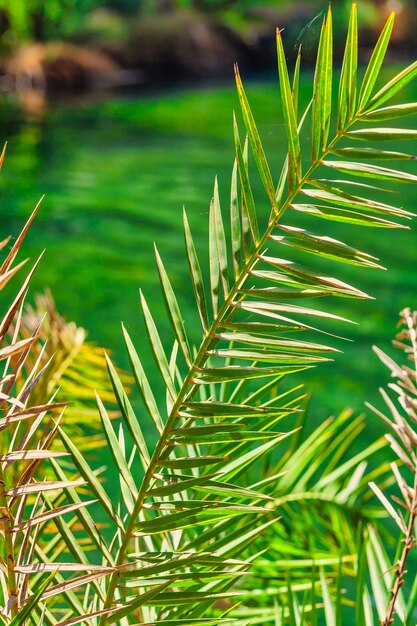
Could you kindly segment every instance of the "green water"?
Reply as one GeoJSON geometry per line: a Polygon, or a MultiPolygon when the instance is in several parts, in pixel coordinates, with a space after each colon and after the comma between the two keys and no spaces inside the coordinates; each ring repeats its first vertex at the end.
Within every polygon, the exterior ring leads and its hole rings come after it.
{"type": "MultiPolygon", "coordinates": [[[[146,355],[146,342],[138,302],[138,291],[142,288],[158,321],[162,336],[169,342],[169,330],[158,288],[153,249],[155,240],[166,263],[193,340],[198,341],[199,330],[192,312],[193,303],[184,255],[182,228],[182,205],[186,206],[200,254],[206,257],[208,209],[214,177],[218,174],[223,206],[227,207],[233,151],[230,113],[239,107],[233,87],[228,86],[148,97],[130,96],[72,106],[56,105],[41,119],[27,119],[10,101],[0,104],[2,139],[9,140],[8,155],[1,177],[1,214],[2,234],[16,233],[40,196],[47,194],[25,244],[25,254],[34,259],[45,248],[45,255],[32,283],[31,295],[47,286],[51,288],[62,314],[87,328],[91,339],[111,349],[117,362],[126,365],[119,322],[124,321],[141,353],[146,355]]],[[[336,344],[345,351],[332,364],[323,366],[310,376],[310,387],[314,393],[313,411],[317,420],[348,405],[361,412],[367,398],[375,398],[377,386],[385,382],[385,371],[371,351],[373,343],[387,349],[396,323],[398,310],[406,306],[416,306],[417,235],[415,231],[386,231],[352,227],[344,240],[381,258],[389,272],[361,271],[347,268],[344,277],[376,297],[375,301],[362,302],[346,300],[334,303],[334,311],[360,322],[359,326],[348,328],[348,334],[356,343],[336,344]]],[[[248,84],[248,92],[275,176],[285,151],[285,134],[276,83],[269,82],[248,84]]],[[[253,183],[261,214],[266,218],[268,207],[255,171],[252,167],[253,183]]],[[[417,207],[417,190],[413,187],[405,187],[403,206],[414,211],[417,207]]],[[[336,223],[325,231],[343,240],[346,228],[336,223]]],[[[372,418],[367,436],[382,432],[380,425],[372,418]]],[[[401,148],[415,153],[416,145],[409,144],[401,148]]],[[[311,79],[307,77],[303,84],[306,92],[311,79]]]]}

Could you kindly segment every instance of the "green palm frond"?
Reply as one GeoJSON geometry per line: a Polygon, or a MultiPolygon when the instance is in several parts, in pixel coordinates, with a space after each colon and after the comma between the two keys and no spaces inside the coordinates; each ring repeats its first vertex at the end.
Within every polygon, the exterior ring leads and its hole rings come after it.
{"type": "MultiPolygon", "coordinates": [[[[230,615],[242,620],[251,617],[257,623],[275,623],[274,598],[277,602],[284,619],[290,615],[288,581],[290,576],[292,594],[300,601],[304,598],[304,611],[310,615],[313,600],[321,611],[322,597],[319,568],[326,572],[326,582],[332,596],[337,595],[336,584],[340,575],[350,588],[359,575],[358,538],[366,528],[380,525],[381,511],[367,484],[371,479],[388,484],[389,463],[376,463],[375,454],[388,444],[382,439],[362,450],[359,445],[364,426],[363,416],[352,419],[351,412],[346,411],[333,420],[326,420],[304,439],[297,439],[281,460],[267,468],[263,467],[262,480],[250,484],[251,489],[263,492],[274,498],[274,506],[281,516],[274,525],[266,529],[250,550],[251,554],[261,554],[252,565],[250,575],[243,578],[238,585],[242,595],[241,604],[230,615]],[[360,448],[355,456],[351,454],[352,447],[360,448]]],[[[343,602],[353,603],[352,598],[343,596],[343,602]]],[[[251,477],[244,475],[245,483],[251,477]]]]}
{"type": "MultiPolygon", "coordinates": [[[[247,593],[247,602],[236,611],[239,619],[251,615],[255,623],[274,623],[274,612],[266,600],[281,593],[285,596],[286,585],[282,575],[283,567],[292,572],[291,589],[296,602],[296,613],[311,615],[313,608],[322,613],[326,625],[355,623],[361,626],[372,626],[376,624],[413,624],[417,593],[411,553],[416,544],[417,493],[416,486],[417,464],[415,449],[417,439],[414,426],[417,421],[416,408],[417,314],[406,308],[400,315],[400,329],[394,342],[405,358],[399,363],[377,347],[373,348],[381,360],[388,367],[394,380],[381,394],[389,414],[369,405],[390,429],[386,439],[398,459],[396,463],[387,462],[385,467],[380,465],[374,473],[360,476],[361,463],[358,458],[349,459],[348,466],[358,463],[349,480],[349,490],[361,491],[365,502],[373,492],[380,504],[379,517],[385,510],[400,532],[394,563],[385,548],[386,529],[380,526],[378,533],[372,509],[370,516],[357,516],[365,532],[358,534],[360,527],[345,521],[340,513],[332,518],[323,509],[317,510],[311,505],[294,517],[289,516],[289,527],[298,540],[301,535],[301,547],[293,560],[278,561],[279,550],[291,552],[297,547],[294,541],[280,541],[279,524],[275,546],[273,536],[265,537],[268,547],[268,559],[260,559],[254,569],[254,578],[243,588],[247,593]],[[320,516],[332,522],[321,536],[326,539],[340,531],[348,546],[353,541],[353,549],[350,554],[339,548],[339,555],[320,554],[318,549],[309,563],[303,560],[302,533],[308,534],[315,541],[320,538],[320,516]],[[337,566],[345,581],[351,575],[356,580],[354,593],[338,584],[337,566]],[[393,484],[397,487],[400,497],[391,494],[393,484]],[[393,473],[391,480],[387,479],[387,470],[393,473]],[[311,572],[306,576],[306,566],[311,566],[311,572]],[[318,578],[317,567],[324,569],[318,578]],[[314,523],[309,525],[309,517],[314,517],[314,523]],[[359,538],[355,543],[355,530],[359,538]],[[371,488],[366,494],[368,483],[371,488]]],[[[333,472],[331,468],[325,477],[319,476],[317,485],[329,485],[332,505],[342,504],[340,496],[345,490],[337,491],[338,481],[328,480],[333,472]]],[[[309,480],[308,474],[314,471],[314,463],[299,450],[308,476],[302,475],[303,480],[309,480]]],[[[283,624],[292,624],[290,607],[284,599],[282,605],[283,624]]],[[[297,489],[290,486],[288,501],[297,500],[297,489]]],[[[335,471],[338,478],[342,477],[344,465],[339,460],[335,471]]],[[[349,433],[344,431],[345,446],[351,446],[349,433]]],[[[324,458],[331,456],[334,450],[324,448],[324,458]]],[[[314,459],[319,456],[310,442],[314,459]]],[[[288,513],[283,506],[283,520],[288,513]]],[[[297,467],[296,453],[292,457],[297,467]]],[[[376,442],[374,449],[382,443],[376,442]]],[[[321,497],[316,492],[313,497],[321,497]]]]}
{"type": "MultiPolygon", "coordinates": [[[[294,81],[290,81],[280,30],[277,34],[279,80],[289,151],[280,176],[275,182],[237,69],[236,79],[248,141],[242,141],[236,119],[234,123],[235,159],[230,196],[231,237],[227,237],[217,181],[210,206],[208,278],[203,274],[187,216],[184,220],[185,241],[197,316],[202,324],[202,342],[192,346],[168,272],[157,250],[156,261],[166,310],[175,340],[168,350],[161,339],[150,307],[142,294],[141,301],[150,347],[166,390],[166,398],[159,398],[143,367],[142,346],[137,350],[127,332],[123,331],[131,366],[144,409],[159,438],[151,451],[145,433],[146,417],[134,409],[110,360],[107,365],[123,419],[119,425],[111,421],[103,403],[99,400],[99,412],[112,456],[119,483],[104,484],[63,430],[62,439],[81,476],[88,483],[101,508],[101,515],[112,530],[109,541],[100,542],[86,525],[84,529],[103,556],[103,561],[122,568],[105,583],[103,610],[116,610],[97,619],[100,626],[119,620],[123,624],[164,622],[183,625],[187,619],[205,619],[214,605],[230,609],[240,596],[234,586],[250,566],[249,547],[282,513],[262,481],[257,490],[247,476],[258,471],[271,455],[285,458],[285,442],[294,433],[301,400],[287,396],[286,377],[332,359],[337,350],[329,342],[337,324],[347,321],[330,308],[331,298],[369,298],[366,293],[346,283],[336,268],[334,276],[323,272],[321,261],[378,269],[378,260],[350,243],[329,237],[324,229],[327,221],[343,223],[343,235],[354,237],[356,227],[403,228],[411,213],[385,199],[393,183],[416,183],[417,177],[409,172],[381,167],[372,161],[392,158],[392,151],[356,147],[356,142],[415,138],[416,130],[379,128],[380,117],[395,119],[411,112],[412,106],[385,106],[417,73],[415,63],[377,91],[376,87],[394,19],[391,15],[377,44],[360,86],[357,79],[357,23],[353,4],[339,89],[338,108],[332,110],[332,26],[330,8],[322,27],[311,107],[299,118],[297,101],[300,59],[296,66],[294,81]],[[266,193],[259,211],[251,184],[249,146],[266,193]],[[304,150],[301,132],[311,118],[311,150],[304,150]],[[330,300],[326,308],[315,305],[317,298],[330,300]]],[[[361,484],[360,470],[350,485],[346,477],[354,462],[315,486],[317,499],[326,499],[332,483],[345,480],[341,489],[346,502],[355,495],[355,479],[361,484]]],[[[296,479],[288,459],[288,477],[281,480],[281,487],[288,480],[288,491],[303,481],[302,470],[296,479]]],[[[405,153],[400,158],[415,159],[405,153]]],[[[90,600],[91,611],[98,609],[90,600]]],[[[214,622],[222,623],[222,614],[214,622]]]]}
{"type": "MultiPolygon", "coordinates": [[[[376,626],[382,623],[377,615],[384,615],[391,597],[392,573],[382,537],[372,525],[367,525],[357,539],[355,554],[349,559],[343,558],[328,560],[317,560],[315,567],[309,579],[303,580],[295,578],[269,588],[262,587],[254,588],[247,596],[247,605],[244,604],[234,612],[238,624],[250,619],[252,624],[276,624],[276,610],[272,608],[270,598],[274,592],[280,598],[279,609],[280,625],[285,626],[301,626],[307,624],[324,624],[328,626],[346,626],[353,623],[359,626],[376,626]],[[347,564],[352,566],[352,574],[344,571],[347,564]],[[354,585],[348,580],[353,573],[354,585]]],[[[404,624],[408,603],[401,590],[396,598],[398,623],[404,624]]]]}

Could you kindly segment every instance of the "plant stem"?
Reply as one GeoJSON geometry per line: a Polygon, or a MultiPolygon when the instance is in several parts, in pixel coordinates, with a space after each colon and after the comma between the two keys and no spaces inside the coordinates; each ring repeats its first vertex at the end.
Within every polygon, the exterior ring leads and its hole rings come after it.
{"type": "Polygon", "coordinates": [[[4,559],[7,569],[7,582],[8,598],[5,604],[9,605],[11,618],[15,616],[17,612],[17,588],[15,571],[14,544],[12,534],[10,531],[12,526],[6,491],[5,477],[3,470],[3,464],[0,462],[0,504],[3,528],[5,550],[4,559]]]}
{"type": "Polygon", "coordinates": [[[406,572],[406,563],[409,554],[416,544],[416,538],[414,535],[414,529],[417,519],[417,466],[416,468],[414,482],[414,491],[413,498],[410,509],[410,513],[406,535],[403,541],[403,547],[396,571],[396,573],[394,585],[391,591],[391,598],[388,606],[386,615],[384,619],[380,621],[381,626],[390,626],[394,621],[394,614],[395,606],[399,592],[404,583],[404,576],[406,572]]]}

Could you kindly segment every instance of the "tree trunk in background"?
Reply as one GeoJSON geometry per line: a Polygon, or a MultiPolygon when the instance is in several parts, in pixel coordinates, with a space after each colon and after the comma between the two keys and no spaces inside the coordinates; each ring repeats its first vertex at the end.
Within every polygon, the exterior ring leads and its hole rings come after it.
{"type": "Polygon", "coordinates": [[[45,16],[42,9],[34,12],[35,13],[31,16],[33,39],[36,41],[45,41],[46,37],[45,28],[46,24],[45,23],[45,16]]]}

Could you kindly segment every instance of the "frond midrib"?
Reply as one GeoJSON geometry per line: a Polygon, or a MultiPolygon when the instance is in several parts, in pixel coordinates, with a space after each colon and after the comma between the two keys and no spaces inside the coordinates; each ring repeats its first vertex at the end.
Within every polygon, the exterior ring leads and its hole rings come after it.
{"type": "MultiPolygon", "coordinates": [[[[303,176],[294,190],[288,194],[279,211],[269,222],[265,231],[224,299],[224,303],[218,312],[205,336],[184,380],[153,453],[142,483],[135,505],[125,531],[116,560],[116,565],[121,565],[124,561],[132,533],[143,504],[153,474],[158,461],[169,451],[166,445],[168,434],[175,425],[178,418],[178,412],[182,404],[193,395],[197,388],[194,378],[197,371],[203,367],[209,356],[206,351],[220,340],[216,337],[219,328],[224,321],[229,321],[236,311],[234,304],[234,298],[244,286],[259,258],[261,251],[273,230],[278,226],[279,221],[290,207],[293,201],[310,179],[315,170],[322,164],[323,159],[327,156],[350,127],[359,121],[362,112],[358,112],[346,125],[343,129],[338,129],[333,139],[311,165],[303,176]]],[[[112,604],[117,582],[117,574],[113,574],[105,604],[105,608],[109,608],[112,604]]],[[[246,295],[242,294],[242,299],[246,299],[246,295]]],[[[107,622],[103,619],[102,626],[107,622]]]]}

